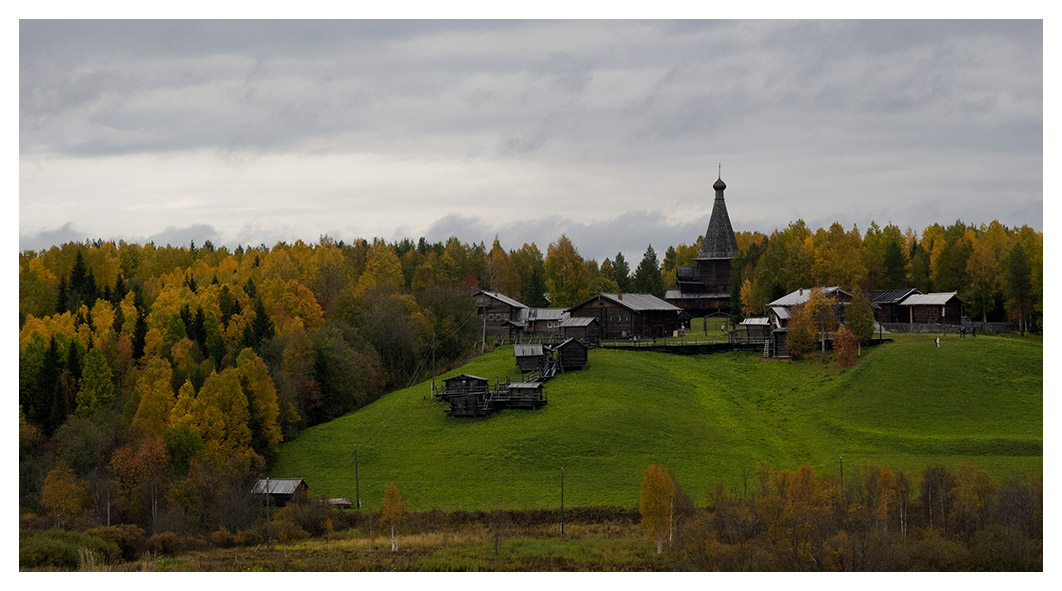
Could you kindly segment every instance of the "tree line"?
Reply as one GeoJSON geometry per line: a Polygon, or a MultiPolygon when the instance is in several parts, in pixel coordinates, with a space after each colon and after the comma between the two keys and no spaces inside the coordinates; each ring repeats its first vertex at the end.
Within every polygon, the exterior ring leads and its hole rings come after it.
{"type": "Polygon", "coordinates": [[[708,507],[695,507],[671,471],[660,465],[649,465],[643,477],[640,501],[641,522],[647,537],[680,569],[733,571],[762,570],[894,571],[903,570],[996,570],[1019,571],[1042,569],[1043,537],[1043,487],[1041,477],[1026,482],[1014,477],[999,483],[967,460],[958,463],[954,471],[937,464],[912,473],[863,462],[843,481],[834,474],[817,474],[811,466],[777,470],[760,460],[753,473],[744,475],[740,488],[710,486],[708,507]]]}
{"type": "MultiPolygon", "coordinates": [[[[534,242],[507,251],[496,237],[489,249],[484,243],[367,240],[279,243],[270,247],[161,246],[95,241],[22,252],[19,257],[20,507],[68,523],[134,522],[148,529],[237,527],[249,518],[241,508],[254,477],[262,474],[282,442],[305,428],[337,417],[428,376],[431,370],[453,366],[471,354],[478,324],[470,292],[477,287],[513,295],[529,306],[569,307],[600,291],[661,294],[676,283],[677,266],[692,264],[700,244],[668,246],[661,262],[651,244],[633,271],[621,252],[599,263],[584,257],[563,234],[542,252],[534,242]],[[71,478],[85,493],[79,514],[42,503],[47,477],[71,478]]],[[[838,223],[813,233],[800,221],[772,233],[740,232],[731,288],[735,309],[756,314],[762,304],[795,288],[827,284],[865,290],[910,285],[927,291],[957,289],[984,319],[1007,318],[1037,329],[1042,321],[1042,233],[998,224],[931,226],[920,235],[891,226],[845,231],[838,223]]],[[[845,328],[865,339],[849,318],[845,328]]]]}

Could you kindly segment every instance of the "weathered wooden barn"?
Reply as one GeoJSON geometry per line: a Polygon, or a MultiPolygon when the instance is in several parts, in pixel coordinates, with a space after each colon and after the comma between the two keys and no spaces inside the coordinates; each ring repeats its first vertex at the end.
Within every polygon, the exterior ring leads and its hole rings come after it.
{"type": "Polygon", "coordinates": [[[556,361],[561,371],[583,370],[586,366],[588,361],[588,346],[574,338],[570,338],[553,348],[556,361]]]}
{"type": "Polygon", "coordinates": [[[725,184],[720,176],[713,186],[715,198],[709,223],[693,266],[680,266],[676,268],[678,288],[667,291],[664,300],[686,311],[693,317],[699,317],[715,312],[730,312],[730,283],[732,262],[739,251],[724,199],[725,184]]]}
{"type": "Polygon", "coordinates": [[[501,385],[492,397],[497,409],[507,408],[512,409],[536,409],[546,404],[547,401],[542,382],[515,382],[501,385]]]}
{"type": "Polygon", "coordinates": [[[908,322],[908,311],[899,307],[900,303],[909,296],[922,293],[915,287],[889,290],[875,290],[870,293],[870,300],[874,308],[875,320],[880,323],[889,323],[908,322]]]}
{"type": "Polygon", "coordinates": [[[309,487],[302,478],[269,478],[258,480],[252,489],[252,493],[260,498],[264,495],[268,494],[270,498],[270,505],[280,507],[297,498],[305,499],[309,493],[309,487]]]}
{"type": "Polygon", "coordinates": [[[479,315],[484,317],[480,320],[483,324],[482,331],[487,337],[502,337],[506,339],[511,339],[522,332],[525,325],[529,308],[516,300],[496,291],[479,290],[473,294],[479,315]]]}
{"type": "Polygon", "coordinates": [[[489,380],[484,378],[467,374],[463,374],[443,380],[445,386],[435,397],[445,400],[458,396],[462,396],[472,394],[486,394],[489,390],[489,380]]]}
{"type": "Polygon", "coordinates": [[[572,317],[583,317],[596,318],[600,325],[602,338],[615,339],[635,337],[648,338],[671,336],[680,328],[680,317],[681,309],[650,294],[599,293],[568,309],[572,317]]]}
{"type": "Polygon", "coordinates": [[[516,359],[516,364],[519,370],[523,373],[539,372],[544,371],[551,360],[550,351],[540,344],[514,344],[514,355],[516,359]]]}
{"type": "Polygon", "coordinates": [[[600,339],[600,323],[596,317],[572,317],[570,316],[561,322],[562,339],[576,339],[588,345],[597,343],[600,339]]]}
{"type": "Polygon", "coordinates": [[[962,315],[962,301],[958,296],[957,292],[945,292],[943,293],[915,294],[910,295],[898,304],[900,321],[912,324],[960,324],[962,315]]]}
{"type": "Polygon", "coordinates": [[[744,329],[744,333],[742,336],[745,342],[752,343],[758,343],[770,338],[771,330],[770,318],[766,317],[752,317],[743,319],[738,326],[744,329]]]}
{"type": "Polygon", "coordinates": [[[562,322],[570,316],[565,309],[559,308],[530,308],[527,313],[525,325],[523,329],[523,334],[537,335],[543,337],[546,341],[550,338],[560,338],[562,333],[561,326],[562,322]]]}

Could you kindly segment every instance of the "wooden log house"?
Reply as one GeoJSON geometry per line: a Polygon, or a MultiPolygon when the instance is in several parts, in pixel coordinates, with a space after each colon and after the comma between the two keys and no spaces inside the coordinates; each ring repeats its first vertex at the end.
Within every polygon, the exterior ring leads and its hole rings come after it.
{"type": "Polygon", "coordinates": [[[588,361],[588,349],[587,345],[573,338],[570,338],[553,348],[557,363],[561,371],[583,370],[586,366],[588,361]]]}
{"type": "Polygon", "coordinates": [[[650,294],[614,293],[599,293],[568,309],[572,318],[596,318],[601,328],[601,337],[608,339],[670,337],[680,329],[680,308],[650,294]]]}

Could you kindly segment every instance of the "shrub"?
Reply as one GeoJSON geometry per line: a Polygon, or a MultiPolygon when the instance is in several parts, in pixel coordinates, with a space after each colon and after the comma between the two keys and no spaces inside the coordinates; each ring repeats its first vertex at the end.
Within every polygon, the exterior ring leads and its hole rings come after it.
{"type": "Polygon", "coordinates": [[[82,533],[57,530],[50,530],[35,534],[21,540],[19,550],[19,566],[25,568],[53,567],[75,569],[79,566],[79,549],[84,557],[86,552],[95,554],[102,562],[110,562],[118,560],[122,552],[116,544],[82,533]]]}
{"type": "Polygon", "coordinates": [[[149,549],[156,554],[171,555],[179,553],[185,550],[186,544],[175,532],[167,531],[151,536],[147,541],[149,549]]]}
{"type": "Polygon", "coordinates": [[[101,526],[90,529],[84,532],[88,535],[101,540],[115,544],[121,550],[121,558],[128,561],[135,560],[147,550],[147,541],[144,530],[133,524],[121,524],[114,526],[101,526]]]}
{"type": "Polygon", "coordinates": [[[834,347],[836,354],[836,359],[842,367],[852,367],[856,363],[858,354],[859,342],[855,334],[848,330],[847,326],[842,326],[835,335],[834,343],[834,347]]]}
{"type": "Polygon", "coordinates": [[[257,527],[250,529],[237,531],[234,541],[236,545],[243,546],[249,546],[263,543],[266,539],[264,525],[261,527],[257,527]]]}
{"type": "Polygon", "coordinates": [[[236,543],[236,537],[225,528],[221,527],[220,529],[210,534],[210,541],[215,547],[224,548],[228,548],[234,546],[236,543]]]}

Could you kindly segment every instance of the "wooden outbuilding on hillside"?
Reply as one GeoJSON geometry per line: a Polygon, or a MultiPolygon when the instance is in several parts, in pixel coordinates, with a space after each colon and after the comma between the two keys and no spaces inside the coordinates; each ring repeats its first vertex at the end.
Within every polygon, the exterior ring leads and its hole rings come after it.
{"type": "Polygon", "coordinates": [[[269,495],[271,505],[279,507],[283,506],[294,498],[299,497],[305,499],[309,492],[308,486],[302,478],[268,478],[258,480],[252,489],[252,494],[260,497],[265,494],[269,495]]]}
{"type": "Polygon", "coordinates": [[[906,321],[912,324],[960,324],[962,313],[962,301],[958,296],[957,292],[942,292],[944,293],[913,294],[904,299],[898,306],[902,310],[899,314],[902,322],[906,321]]]}

